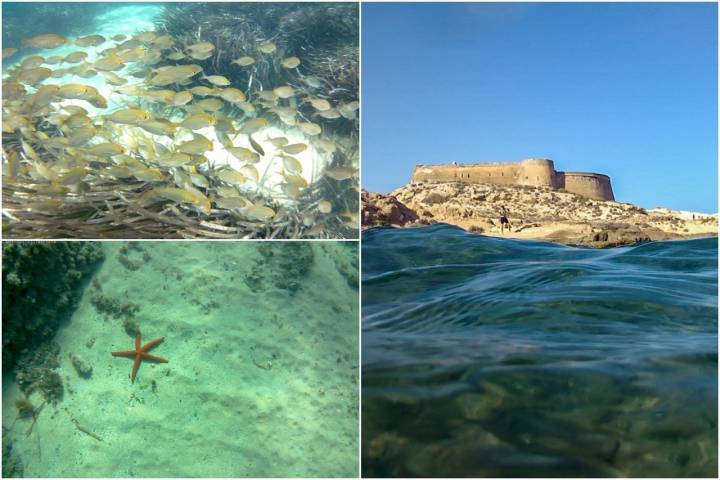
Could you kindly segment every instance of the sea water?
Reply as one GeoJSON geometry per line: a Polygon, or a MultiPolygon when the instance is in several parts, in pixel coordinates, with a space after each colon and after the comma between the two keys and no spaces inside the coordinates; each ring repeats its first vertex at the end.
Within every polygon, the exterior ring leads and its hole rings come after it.
{"type": "Polygon", "coordinates": [[[371,476],[552,476],[711,477],[717,476],[717,238],[645,243],[629,247],[601,250],[473,235],[447,225],[406,229],[375,228],[362,233],[362,433],[363,474],[371,476]]]}
{"type": "MultiPolygon", "coordinates": [[[[4,70],[19,64],[28,56],[39,55],[46,57],[59,55],[63,56],[81,50],[89,53],[86,61],[91,63],[99,58],[102,51],[122,42],[109,41],[114,35],[125,35],[128,39],[140,32],[157,31],[164,33],[163,28],[167,28],[166,9],[179,10],[183,5],[171,2],[67,2],[37,3],[3,2],[3,48],[17,48],[21,50],[2,62],[4,70]],[[21,40],[45,33],[56,33],[72,39],[88,35],[100,34],[109,39],[98,46],[81,48],[70,42],[57,48],[47,50],[21,49],[21,40]]],[[[98,109],[83,101],[66,102],[85,107],[93,116],[126,106],[127,99],[114,93],[116,89],[105,81],[101,74],[86,79],[71,74],[58,78],[49,78],[41,84],[55,84],[80,83],[95,87],[108,101],[108,109],[98,109]]],[[[310,183],[322,178],[322,171],[332,159],[309,143],[307,151],[294,155],[303,166],[302,176],[310,183]]],[[[246,72],[234,65],[226,71],[217,71],[218,66],[190,58],[169,64],[199,64],[208,70],[205,74],[227,75],[235,86],[250,96],[252,84],[257,91],[257,81],[246,83],[246,72]]],[[[172,32],[178,43],[172,49],[165,51],[165,56],[171,51],[179,51],[186,47],[184,43],[203,40],[218,43],[218,48],[223,48],[219,41],[221,32],[213,32],[213,19],[209,7],[204,31],[172,32]]],[[[309,137],[296,129],[290,129],[275,120],[263,133],[273,136],[285,135],[290,143],[310,141],[309,137]]],[[[286,27],[291,21],[290,14],[305,15],[302,9],[312,10],[301,2],[280,4],[266,3],[266,9],[277,17],[277,10],[287,12],[288,18],[281,20],[286,27]]],[[[247,11],[247,2],[228,3],[216,5],[225,17],[234,13],[239,17],[247,11]]],[[[217,164],[239,167],[239,162],[230,155],[211,152],[207,156],[217,164]]],[[[328,135],[348,123],[343,120],[327,122],[314,116],[313,120],[322,123],[328,135]]],[[[128,74],[138,69],[136,65],[116,72],[137,84],[138,80],[128,74]]],[[[272,22],[263,16],[262,5],[256,10],[258,25],[272,22]]],[[[249,43],[242,47],[262,61],[262,55],[255,53],[255,45],[249,43]]],[[[56,65],[42,65],[54,70],[78,64],[61,63],[56,65]]],[[[317,40],[318,32],[305,33],[314,41],[313,48],[322,43],[317,40]]],[[[269,167],[267,159],[262,159],[258,166],[261,172],[269,167]]],[[[213,138],[212,128],[196,130],[213,138]]],[[[270,146],[259,135],[257,141],[270,151],[270,146]]],[[[283,51],[293,51],[294,45],[281,45],[283,51]]],[[[331,93],[312,91],[324,98],[331,93]]],[[[291,84],[298,86],[303,83],[293,78],[291,84]]],[[[330,39],[326,43],[334,42],[333,33],[328,33],[330,39]]],[[[198,2],[187,2],[188,7],[196,6],[198,2]]],[[[264,85],[265,90],[280,85],[264,85]]],[[[238,113],[233,111],[230,115],[234,120],[238,113]]],[[[329,11],[336,4],[327,3],[329,11]]],[[[300,49],[307,50],[310,46],[302,45],[300,49]]],[[[242,52],[226,52],[240,56],[242,52]]],[[[282,32],[271,31],[276,37],[282,32]]],[[[163,58],[161,66],[169,62],[163,58]]],[[[306,24],[300,30],[310,28],[306,24]]]]}
{"type": "MultiPolygon", "coordinates": [[[[247,173],[237,192],[253,203],[259,202],[276,212],[283,206],[291,213],[289,222],[278,221],[293,239],[302,235],[295,230],[306,229],[306,235],[335,238],[357,238],[357,166],[358,162],[357,73],[358,58],[357,7],[350,4],[322,3],[223,2],[207,5],[197,2],[70,2],[35,3],[3,2],[3,49],[19,49],[3,60],[3,84],[28,56],[43,56],[43,66],[57,75],[25,88],[27,97],[44,85],[84,84],[95,88],[107,102],[107,108],[96,108],[83,99],[53,100],[55,110],[72,105],[86,109],[94,125],[110,135],[112,141],[128,149],[128,153],[155,168],[160,152],[177,149],[183,142],[193,138],[189,129],[179,128],[174,135],[150,135],[144,130],[105,120],[105,116],[119,109],[138,106],[158,118],[179,124],[205,100],[218,100],[217,91],[206,98],[196,93],[191,102],[179,109],[167,101],[152,101],[125,90],[131,86],[156,93],[161,90],[187,91],[194,87],[214,87],[203,75],[221,75],[248,98],[247,102],[224,102],[214,116],[232,123],[235,132],[223,137],[213,125],[191,130],[206,137],[211,144],[194,171],[206,177],[194,179],[205,197],[212,199],[219,181],[211,181],[224,166],[247,173]],[[125,42],[143,31],[170,36],[175,43],[154,60],[127,61],[124,67],[112,72],[128,83],[118,87],[92,68],[95,62],[114,47],[126,51],[125,42]],[[189,80],[162,86],[149,84],[159,68],[189,64],[201,66],[203,71],[189,80]],[[46,33],[62,34],[69,42],[52,49],[21,48],[23,40],[46,33]],[[206,41],[214,46],[212,57],[202,60],[187,56],[177,61],[167,58],[173,54],[188,53],[187,46],[206,41]],[[337,112],[336,117],[323,117],[307,100],[315,97],[327,100],[337,112]],[[89,54],[82,63],[46,63],[47,59],[76,52],[89,54]],[[228,150],[228,141],[235,147],[261,152],[249,165],[228,150]],[[237,133],[254,117],[268,122],[253,135],[254,148],[248,135],[237,133]],[[303,145],[287,163],[278,155],[284,151],[272,141],[303,145]],[[273,95],[271,90],[285,86],[295,90],[291,97],[264,101],[259,94],[273,95]],[[73,42],[79,37],[99,34],[106,39],[97,46],[79,47],[73,42]],[[241,67],[230,60],[250,55],[255,62],[241,67]],[[282,60],[296,56],[301,63],[293,69],[282,65],[282,60]],[[258,51],[259,46],[272,40],[275,49],[271,54],[258,51]],[[347,168],[342,177],[328,173],[339,167],[347,168]],[[71,69],[87,66],[86,75],[80,76],[71,69]]],[[[154,182],[155,187],[176,187],[177,179],[190,167],[184,166],[154,182]]],[[[56,158],[72,159],[74,154],[46,156],[42,147],[30,142],[46,164],[53,165],[56,158]]],[[[41,237],[11,230],[9,236],[18,238],[41,237]]],[[[3,144],[18,146],[14,135],[6,136],[3,144]]],[[[139,50],[160,51],[146,41],[139,50]]],[[[103,238],[102,234],[76,234],[82,238],[103,238]]],[[[52,137],[66,135],[52,129],[44,132],[52,137]]],[[[122,233],[122,238],[135,238],[138,233],[122,233]]],[[[97,134],[88,146],[105,138],[97,134]]],[[[87,171],[95,176],[100,167],[94,167],[87,171]]],[[[61,215],[48,215],[61,223],[61,215]]],[[[111,176],[113,182],[123,184],[122,178],[117,179],[111,176]]],[[[225,227],[236,225],[229,221],[225,227]]]]}
{"type": "MultiPolygon", "coordinates": [[[[357,242],[102,242],[105,258],[82,292],[76,309],[62,321],[52,341],[59,351],[57,372],[62,380],[63,396],[43,407],[31,429],[31,418],[20,418],[14,403],[23,397],[13,371],[3,374],[3,443],[24,466],[24,477],[352,477],[358,474],[358,337],[357,242]],[[164,337],[149,353],[166,359],[168,363],[141,362],[135,381],[130,380],[133,359],[112,356],[110,352],[134,350],[136,328],[142,333],[142,344],[164,337]],[[76,356],[92,368],[91,375],[81,375],[72,362],[76,356]]],[[[43,404],[37,389],[28,396],[35,407],[43,404]]]]}

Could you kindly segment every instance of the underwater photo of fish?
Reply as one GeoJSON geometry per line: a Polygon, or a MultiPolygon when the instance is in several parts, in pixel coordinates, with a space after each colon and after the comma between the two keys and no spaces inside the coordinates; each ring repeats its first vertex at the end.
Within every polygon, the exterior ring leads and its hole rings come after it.
{"type": "Polygon", "coordinates": [[[265,478],[357,478],[359,470],[359,242],[337,241],[4,241],[2,247],[3,478],[134,478],[265,478]]]}
{"type": "Polygon", "coordinates": [[[2,2],[2,207],[3,237],[9,239],[357,239],[359,228],[359,15],[357,3],[199,3],[36,3],[2,2]]]}

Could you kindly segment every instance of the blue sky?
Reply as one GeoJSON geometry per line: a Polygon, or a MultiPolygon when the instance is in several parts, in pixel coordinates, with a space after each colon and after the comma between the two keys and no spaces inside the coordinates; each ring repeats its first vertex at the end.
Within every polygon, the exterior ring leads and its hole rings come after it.
{"type": "Polygon", "coordinates": [[[650,208],[658,206],[707,212],[717,212],[717,10],[716,4],[490,4],[486,3],[405,4],[363,3],[362,8],[362,187],[372,191],[387,192],[408,182],[415,163],[513,161],[534,157],[554,159],[557,170],[601,172],[611,176],[616,199],[650,208]]]}

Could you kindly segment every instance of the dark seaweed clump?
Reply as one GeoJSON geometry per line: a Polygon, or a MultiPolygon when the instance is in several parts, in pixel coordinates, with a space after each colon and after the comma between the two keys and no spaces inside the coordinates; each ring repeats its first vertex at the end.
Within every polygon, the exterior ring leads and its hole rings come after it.
{"type": "MultiPolygon", "coordinates": [[[[99,314],[121,321],[124,329],[129,336],[134,336],[139,327],[134,319],[135,315],[139,312],[140,306],[134,303],[125,301],[127,297],[117,298],[106,295],[102,292],[102,287],[100,282],[97,278],[91,283],[90,294],[90,302],[99,314]]],[[[93,339],[89,347],[95,342],[93,339]]],[[[121,256],[118,258],[125,258],[121,256]]]]}
{"type": "Polygon", "coordinates": [[[353,242],[324,242],[318,245],[333,262],[338,272],[345,280],[350,288],[357,290],[359,287],[359,249],[357,243],[353,242]]]}
{"type": "Polygon", "coordinates": [[[343,276],[350,287],[356,290],[359,288],[359,249],[357,243],[353,242],[338,242],[345,254],[334,259],[338,272],[343,276]]]}
{"type": "MultiPolygon", "coordinates": [[[[131,302],[125,302],[117,298],[110,297],[97,292],[94,292],[90,299],[91,303],[99,313],[118,319],[124,320],[132,318],[140,309],[140,306],[131,302]]],[[[133,335],[135,330],[132,330],[133,335]]]]}
{"type": "Polygon", "coordinates": [[[12,453],[12,441],[9,434],[9,429],[3,426],[2,429],[2,478],[18,478],[23,477],[24,471],[24,467],[21,459],[12,453]]]}
{"type": "Polygon", "coordinates": [[[269,242],[261,244],[258,248],[262,258],[257,259],[250,272],[245,278],[245,282],[253,292],[265,290],[269,284],[278,289],[286,291],[292,295],[296,293],[300,287],[302,281],[309,272],[314,262],[314,251],[311,244],[307,242],[289,242],[273,243],[269,242]]]}
{"type": "Polygon", "coordinates": [[[21,354],[17,363],[16,372],[16,380],[24,394],[28,396],[35,391],[39,391],[46,401],[53,403],[63,400],[64,389],[61,378],[55,370],[59,367],[59,358],[60,348],[56,343],[47,341],[35,349],[21,354]]]}
{"type": "Polygon", "coordinates": [[[21,369],[30,365],[35,373],[27,372],[26,386],[40,382],[49,393],[57,385],[49,373],[43,371],[42,364],[52,365],[52,349],[47,347],[61,322],[69,317],[79,301],[83,289],[92,272],[104,258],[101,245],[96,242],[3,242],[2,288],[2,300],[3,370],[8,371],[19,365],[21,369]]]}

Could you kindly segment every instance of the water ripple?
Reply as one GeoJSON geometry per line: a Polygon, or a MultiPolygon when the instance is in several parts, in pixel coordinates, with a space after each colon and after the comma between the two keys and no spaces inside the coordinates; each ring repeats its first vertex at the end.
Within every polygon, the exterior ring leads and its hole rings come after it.
{"type": "Polygon", "coordinates": [[[556,476],[714,476],[717,469],[717,238],[656,242],[605,250],[479,236],[445,225],[408,229],[371,229],[363,234],[363,434],[364,475],[479,476],[556,476]],[[493,457],[494,461],[479,464],[468,459],[493,457]],[[454,471],[442,469],[449,462],[456,462],[454,471]]]}

